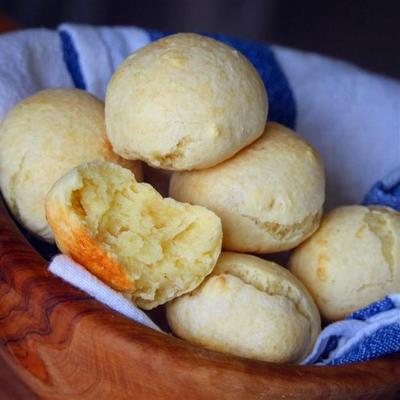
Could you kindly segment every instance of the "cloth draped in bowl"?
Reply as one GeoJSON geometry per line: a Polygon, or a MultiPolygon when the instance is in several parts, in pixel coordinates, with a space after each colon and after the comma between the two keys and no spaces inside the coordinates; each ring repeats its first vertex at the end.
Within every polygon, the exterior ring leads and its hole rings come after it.
{"type": "MultiPolygon", "coordinates": [[[[359,203],[388,205],[400,211],[400,168],[400,133],[400,82],[364,71],[350,64],[313,54],[265,44],[235,39],[220,35],[210,35],[236,48],[248,57],[260,73],[269,94],[269,119],[294,128],[319,150],[325,163],[327,176],[327,209],[338,205],[359,203]]],[[[63,24],[55,31],[40,28],[0,35],[0,119],[20,100],[42,89],[58,87],[77,87],[88,91],[100,98],[104,98],[108,81],[115,70],[128,54],[167,34],[133,27],[96,27],[83,25],[63,24]]],[[[392,295],[342,321],[328,326],[321,334],[312,353],[304,362],[322,364],[340,364],[365,360],[400,350],[400,312],[398,295],[392,295]]],[[[155,329],[154,323],[141,311],[119,294],[107,287],[80,266],[64,256],[57,256],[50,265],[50,271],[85,291],[124,315],[155,329]]]]}
{"type": "Polygon", "coordinates": [[[333,323],[329,325],[322,331],[317,340],[312,351],[302,363],[305,365],[309,364],[324,365],[342,365],[376,358],[396,352],[400,351],[400,294],[394,294],[353,313],[344,320],[333,323]]]}

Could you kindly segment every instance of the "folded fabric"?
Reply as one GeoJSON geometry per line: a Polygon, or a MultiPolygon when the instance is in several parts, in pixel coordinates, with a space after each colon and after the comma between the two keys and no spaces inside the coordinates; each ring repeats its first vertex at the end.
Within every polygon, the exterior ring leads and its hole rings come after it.
{"type": "Polygon", "coordinates": [[[160,329],[146,314],[120,293],[117,292],[105,284],[83,267],[68,257],[63,255],[58,255],[51,261],[49,268],[50,272],[60,277],[67,282],[87,293],[102,303],[107,305],[112,309],[137,322],[150,328],[161,331],[160,329]]]}
{"type": "Polygon", "coordinates": [[[326,327],[319,336],[312,351],[302,363],[304,365],[310,364],[323,365],[339,365],[368,360],[400,351],[400,294],[395,294],[386,297],[380,301],[374,303],[350,315],[346,320],[333,323],[326,327]]]}
{"type": "MultiPolygon", "coordinates": [[[[363,203],[365,205],[369,205],[378,204],[390,207],[400,211],[400,168],[397,168],[390,173],[381,180],[376,183],[370,190],[365,197],[363,203]]],[[[400,148],[398,154],[400,155],[400,148]]]]}
{"type": "MultiPolygon", "coordinates": [[[[258,70],[268,90],[270,106],[269,118],[294,128],[319,150],[326,165],[327,181],[327,207],[361,202],[369,188],[373,187],[364,199],[364,204],[384,204],[400,209],[400,171],[382,178],[399,166],[400,144],[399,118],[400,112],[400,82],[366,72],[352,65],[316,55],[275,46],[234,39],[219,35],[210,35],[236,48],[246,55],[258,70]]],[[[39,90],[55,87],[76,87],[90,92],[101,98],[105,95],[107,84],[113,72],[128,54],[166,34],[160,32],[148,31],[133,27],[95,27],[63,23],[56,31],[37,29],[0,36],[0,118],[19,101],[39,90]]],[[[313,351],[304,363],[312,363],[333,365],[365,360],[400,350],[399,335],[399,295],[393,295],[354,314],[347,320],[330,325],[322,332],[313,351]]],[[[145,314],[120,294],[106,286],[83,268],[65,256],[56,256],[50,265],[50,271],[83,290],[122,314],[152,328],[158,328],[145,314]]]]}

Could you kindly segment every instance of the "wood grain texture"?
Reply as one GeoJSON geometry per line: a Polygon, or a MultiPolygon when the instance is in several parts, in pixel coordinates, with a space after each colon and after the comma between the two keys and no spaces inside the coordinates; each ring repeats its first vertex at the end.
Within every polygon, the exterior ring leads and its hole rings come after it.
{"type": "Polygon", "coordinates": [[[30,400],[37,399],[30,389],[25,386],[23,382],[19,379],[7,363],[0,357],[0,398],[3,400],[30,400]]]}
{"type": "Polygon", "coordinates": [[[49,399],[175,399],[269,399],[364,399],[395,399],[400,397],[400,355],[380,360],[339,367],[304,367],[277,365],[230,357],[195,347],[179,339],[158,333],[133,322],[114,312],[49,273],[45,261],[29,244],[13,223],[2,203],[0,204],[0,356],[11,369],[10,376],[16,375],[38,398],[49,399]]]}

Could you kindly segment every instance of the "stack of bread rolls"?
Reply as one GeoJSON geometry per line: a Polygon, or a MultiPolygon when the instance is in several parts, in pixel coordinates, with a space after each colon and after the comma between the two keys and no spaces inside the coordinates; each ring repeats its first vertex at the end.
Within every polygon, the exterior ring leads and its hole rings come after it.
{"type": "Polygon", "coordinates": [[[176,34],[152,43],[129,56],[116,71],[108,85],[105,104],[86,93],[75,89],[54,89],[41,92],[23,101],[7,114],[0,126],[0,184],[5,199],[12,213],[27,229],[47,241],[55,240],[60,249],[143,309],[150,309],[166,303],[166,315],[172,331],[180,337],[207,348],[235,355],[273,362],[299,362],[310,351],[321,329],[320,312],[327,321],[341,318],[358,308],[400,288],[400,214],[384,207],[346,207],[333,211],[321,221],[325,196],[325,181],[323,164],[316,150],[296,133],[278,123],[268,122],[268,98],[263,82],[250,62],[239,52],[215,40],[195,34],[176,34]],[[142,163],[160,171],[169,182],[169,198],[163,198],[151,185],[157,182],[142,183],[142,163]],[[288,269],[256,256],[293,250],[288,269]]]}

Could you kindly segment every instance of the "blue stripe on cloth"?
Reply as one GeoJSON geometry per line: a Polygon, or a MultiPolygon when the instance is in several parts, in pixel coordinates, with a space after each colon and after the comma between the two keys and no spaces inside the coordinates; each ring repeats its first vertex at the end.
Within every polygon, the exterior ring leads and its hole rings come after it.
{"type": "Polygon", "coordinates": [[[70,74],[74,84],[76,88],[86,90],[87,87],[81,70],[79,59],[79,55],[76,50],[72,39],[68,32],[64,31],[60,31],[59,34],[61,39],[63,56],[64,61],[70,74]]]}
{"type": "MultiPolygon", "coordinates": [[[[287,79],[284,73],[275,57],[274,53],[268,45],[245,40],[241,40],[218,34],[210,34],[206,33],[205,35],[220,41],[236,49],[246,56],[252,63],[260,75],[268,91],[269,103],[269,112],[268,119],[282,124],[291,128],[295,128],[296,116],[297,111],[295,99],[287,79]]],[[[169,35],[170,33],[148,30],[151,40],[153,41],[169,35]]]]}
{"type": "Polygon", "coordinates": [[[400,347],[400,324],[394,323],[380,328],[370,335],[364,338],[353,346],[343,355],[334,359],[326,365],[343,365],[361,361],[370,360],[399,351],[400,347]]]}
{"type": "Polygon", "coordinates": [[[400,182],[392,187],[386,187],[383,182],[379,181],[374,185],[364,198],[363,203],[365,205],[379,205],[388,206],[395,209],[395,210],[400,211],[400,182]]]}
{"type": "MultiPolygon", "coordinates": [[[[322,345],[321,352],[317,359],[313,359],[311,364],[328,365],[340,365],[355,362],[365,361],[384,356],[391,353],[400,351],[400,328],[399,319],[389,322],[388,319],[379,322],[380,326],[359,338],[349,348],[345,353],[339,356],[335,355],[332,357],[331,355],[334,350],[341,350],[338,348],[352,340],[349,335],[347,320],[355,320],[366,321],[362,330],[368,330],[374,322],[373,317],[388,311],[398,309],[398,306],[393,299],[388,296],[374,303],[349,315],[346,320],[337,322],[337,324],[342,324],[340,329],[336,329],[337,334],[331,334],[327,336],[327,341],[322,345]],[[344,343],[340,344],[342,338],[347,338],[344,343]]],[[[391,314],[388,318],[393,318],[391,314]]]]}
{"type": "Polygon", "coordinates": [[[356,319],[365,321],[369,318],[381,312],[388,311],[395,308],[396,306],[392,300],[388,297],[381,300],[371,304],[367,307],[359,310],[349,315],[346,319],[356,319]]]}
{"type": "Polygon", "coordinates": [[[146,32],[150,35],[150,39],[151,41],[155,41],[160,39],[164,37],[175,33],[171,32],[162,32],[154,30],[148,29],[147,28],[146,32]]]}

